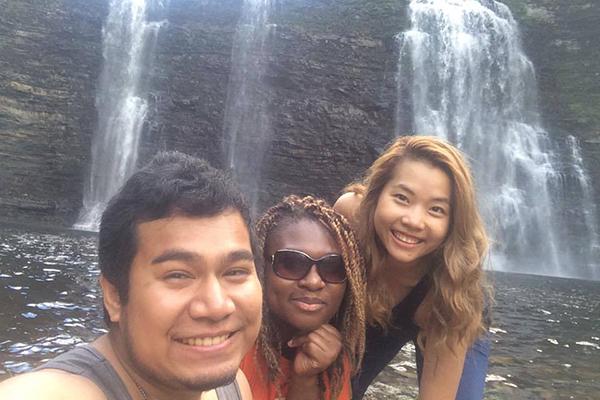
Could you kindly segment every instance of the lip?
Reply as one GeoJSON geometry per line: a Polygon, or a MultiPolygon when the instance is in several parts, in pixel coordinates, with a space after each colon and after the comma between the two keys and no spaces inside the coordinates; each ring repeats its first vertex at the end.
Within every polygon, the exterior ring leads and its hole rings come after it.
{"type": "Polygon", "coordinates": [[[413,248],[423,243],[424,241],[423,239],[406,233],[402,231],[391,229],[391,235],[396,243],[397,243],[403,247],[413,248]]]}
{"type": "Polygon", "coordinates": [[[319,298],[315,297],[305,296],[300,297],[295,297],[291,299],[292,303],[298,308],[303,311],[312,312],[318,311],[322,309],[326,306],[326,302],[319,298]]]}

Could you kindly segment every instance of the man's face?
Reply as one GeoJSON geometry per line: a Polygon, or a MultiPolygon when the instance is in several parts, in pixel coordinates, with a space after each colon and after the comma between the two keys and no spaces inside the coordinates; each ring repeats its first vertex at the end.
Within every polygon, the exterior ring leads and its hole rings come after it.
{"type": "Polygon", "coordinates": [[[112,319],[119,324],[119,341],[123,357],[134,373],[153,385],[176,390],[208,390],[233,380],[242,358],[253,344],[258,334],[261,318],[261,289],[255,268],[248,230],[238,211],[229,211],[212,217],[191,217],[178,215],[139,224],[137,228],[137,252],[132,262],[129,283],[129,300],[112,319]]]}

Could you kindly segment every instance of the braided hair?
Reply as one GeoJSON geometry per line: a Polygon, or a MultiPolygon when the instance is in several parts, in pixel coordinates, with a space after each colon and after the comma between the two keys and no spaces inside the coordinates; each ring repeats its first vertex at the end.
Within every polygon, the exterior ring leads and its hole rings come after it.
{"type": "MultiPolygon", "coordinates": [[[[366,299],[364,280],[364,261],[355,234],[347,220],[324,201],[311,196],[301,197],[291,194],[265,212],[257,224],[257,233],[259,244],[263,249],[263,257],[267,256],[264,252],[271,235],[279,228],[291,223],[306,219],[317,221],[324,225],[338,244],[344,263],[347,280],[347,285],[341,305],[333,324],[342,335],[342,350],[335,361],[325,371],[330,382],[332,398],[336,399],[341,390],[343,361],[344,357],[349,359],[353,374],[357,373],[361,363],[365,344],[365,315],[364,306],[366,299]]],[[[281,339],[274,328],[273,319],[270,315],[268,304],[265,299],[263,306],[263,323],[257,342],[257,350],[266,361],[269,381],[274,382],[281,373],[279,362],[282,352],[281,339]]],[[[325,393],[322,375],[319,379],[321,393],[325,393]]]]}

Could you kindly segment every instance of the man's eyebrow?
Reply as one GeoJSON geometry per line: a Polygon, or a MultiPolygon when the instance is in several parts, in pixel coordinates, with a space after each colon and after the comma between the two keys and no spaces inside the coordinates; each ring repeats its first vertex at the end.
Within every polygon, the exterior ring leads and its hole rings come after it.
{"type": "Polygon", "coordinates": [[[231,252],[224,257],[223,262],[225,264],[231,264],[240,261],[254,261],[254,257],[252,252],[248,250],[237,250],[231,252]]]}
{"type": "Polygon", "coordinates": [[[159,264],[168,261],[177,261],[192,262],[197,260],[201,258],[200,256],[192,252],[184,250],[176,249],[171,249],[166,251],[152,260],[150,264],[159,264]]]}
{"type": "MultiPolygon", "coordinates": [[[[202,260],[202,256],[193,252],[179,249],[172,249],[166,251],[152,260],[150,264],[159,264],[168,261],[181,261],[190,263],[202,260]]],[[[254,257],[251,251],[243,249],[245,250],[236,250],[229,253],[223,257],[221,263],[224,265],[228,265],[240,261],[254,261],[254,257]]]]}

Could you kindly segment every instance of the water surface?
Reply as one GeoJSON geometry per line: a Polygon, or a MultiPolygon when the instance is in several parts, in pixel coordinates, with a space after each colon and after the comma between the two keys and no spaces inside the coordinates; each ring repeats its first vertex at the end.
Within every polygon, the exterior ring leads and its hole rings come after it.
{"type": "MultiPolygon", "coordinates": [[[[596,399],[600,390],[600,282],[504,273],[496,273],[492,278],[495,289],[496,303],[492,328],[493,349],[486,387],[486,399],[596,399]]],[[[97,282],[96,236],[67,231],[36,233],[20,228],[0,228],[0,371],[0,379],[25,371],[79,343],[87,342],[105,332],[97,282]]],[[[387,367],[369,393],[370,399],[414,399],[417,393],[413,346],[406,346],[391,365],[387,367]]]]}

